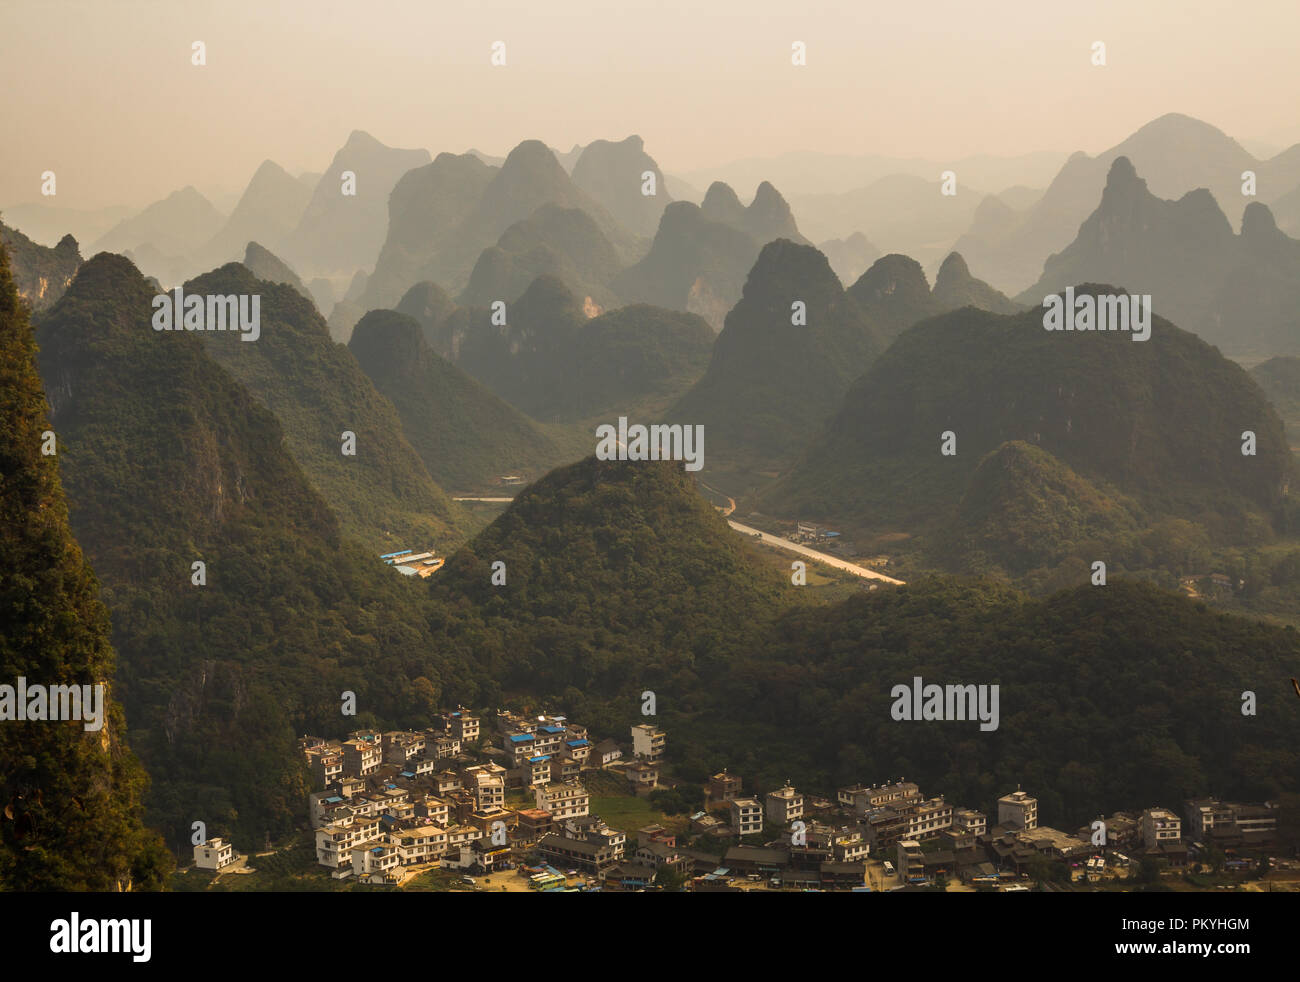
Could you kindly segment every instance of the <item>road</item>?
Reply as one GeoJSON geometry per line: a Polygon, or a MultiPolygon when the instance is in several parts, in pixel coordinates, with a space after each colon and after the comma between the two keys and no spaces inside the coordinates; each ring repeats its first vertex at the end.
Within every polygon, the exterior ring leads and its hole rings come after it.
{"type": "MultiPolygon", "coordinates": [[[[751,537],[757,537],[764,544],[805,556],[813,560],[864,578],[875,580],[900,586],[905,582],[865,568],[781,537],[765,533],[727,518],[728,523],[734,530],[751,537]]],[[[454,497],[454,501],[509,503],[515,499],[508,497],[454,497]]],[[[732,513],[735,508],[734,499],[728,497],[729,506],[723,511],[724,516],[732,513]]]]}
{"type": "Polygon", "coordinates": [[[819,562],[861,577],[901,586],[905,581],[895,579],[778,536],[772,535],[728,519],[728,523],[734,530],[751,537],[756,537],[764,544],[802,555],[819,562]]]}

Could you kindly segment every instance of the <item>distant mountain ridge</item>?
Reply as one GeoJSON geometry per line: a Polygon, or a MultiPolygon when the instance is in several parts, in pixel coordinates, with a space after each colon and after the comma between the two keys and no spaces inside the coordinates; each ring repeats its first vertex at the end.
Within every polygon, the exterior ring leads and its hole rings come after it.
{"type": "Polygon", "coordinates": [[[56,302],[71,283],[82,262],[77,241],[70,235],[65,235],[54,248],[41,247],[21,232],[0,222],[0,245],[8,252],[11,276],[19,296],[29,303],[33,310],[43,310],[56,302]]]}
{"type": "MultiPolygon", "coordinates": [[[[758,497],[764,511],[866,523],[875,528],[923,531],[954,512],[987,454],[1018,440],[1047,452],[1080,478],[1133,497],[1150,521],[1159,516],[1192,519],[1224,541],[1241,541],[1253,521],[1275,526],[1294,466],[1278,415],[1246,373],[1203,341],[1156,315],[1149,340],[1135,344],[1125,333],[1045,332],[1039,308],[1007,316],[966,308],[923,321],[903,333],[850,390],[838,412],[795,467],[758,497]],[[1242,456],[1242,432],[1256,433],[1256,456],[1242,456]],[[955,442],[953,456],[941,452],[948,433],[955,442]]],[[[1062,489],[1070,487],[1074,479],[1051,463],[1034,464],[1062,489]]],[[[1115,293],[1115,287],[1083,284],[1075,294],[1115,293]]]]}
{"type": "Polygon", "coordinates": [[[963,254],[999,288],[1020,293],[1041,275],[1043,259],[1065,248],[1102,193],[1115,159],[1126,156],[1150,183],[1152,193],[1162,198],[1178,198],[1197,188],[1207,188],[1234,223],[1249,201],[1272,202],[1300,187],[1300,149],[1293,147],[1268,160],[1258,160],[1219,129],[1189,116],[1171,112],[1148,123],[1120,143],[1094,158],[1079,151],[1071,156],[1040,198],[1025,211],[1003,208],[980,209],[971,228],[952,247],[963,254]],[[1257,174],[1258,200],[1242,195],[1243,172],[1250,170],[1257,174]]]}
{"type": "Polygon", "coordinates": [[[1204,189],[1193,190],[1174,202],[1155,197],[1127,157],[1116,157],[1099,205],[1081,226],[1073,244],[1047,259],[1041,279],[1016,299],[1025,304],[1041,304],[1044,297],[1077,282],[1121,282],[1135,293],[1151,295],[1155,311],[1233,354],[1300,354],[1300,243],[1279,232],[1266,205],[1253,200],[1244,211],[1240,236],[1235,234],[1211,193],[1204,189]]]}

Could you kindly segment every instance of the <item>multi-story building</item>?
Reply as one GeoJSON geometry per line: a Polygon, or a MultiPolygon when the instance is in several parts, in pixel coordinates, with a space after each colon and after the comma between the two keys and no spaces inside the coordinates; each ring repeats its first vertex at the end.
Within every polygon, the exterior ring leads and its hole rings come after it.
{"type": "Polygon", "coordinates": [[[1032,830],[1038,826],[1038,800],[1018,788],[1015,792],[1010,793],[998,799],[998,824],[1022,830],[1032,830]]]}
{"type": "Polygon", "coordinates": [[[897,842],[896,851],[896,866],[898,875],[906,881],[924,877],[925,873],[924,855],[919,842],[904,839],[897,842]]]}
{"type": "Polygon", "coordinates": [[[396,884],[400,879],[399,867],[401,863],[401,857],[397,847],[386,843],[379,843],[353,849],[351,857],[352,875],[363,882],[396,884]]]}
{"type": "Polygon", "coordinates": [[[473,799],[475,810],[486,811],[503,808],[505,801],[505,782],[501,773],[495,773],[487,766],[474,766],[466,769],[462,774],[463,786],[473,799]]]}
{"type": "Polygon", "coordinates": [[[814,825],[807,832],[807,845],[828,849],[830,855],[829,859],[836,862],[864,862],[870,853],[870,847],[859,829],[836,829],[820,825],[814,825]]]}
{"type": "Polygon", "coordinates": [[[565,741],[560,754],[566,759],[571,760],[580,766],[589,760],[591,753],[591,742],[583,736],[582,738],[571,738],[565,741]]]}
{"type": "Polygon", "coordinates": [[[533,808],[535,809],[521,809],[518,813],[517,833],[520,838],[530,841],[534,841],[552,830],[554,822],[551,813],[543,809],[533,808]]]}
{"type": "Polygon", "coordinates": [[[404,765],[425,755],[426,749],[426,735],[422,733],[393,731],[383,734],[383,762],[399,765],[404,765]]]}
{"type": "Polygon", "coordinates": [[[1142,838],[1147,850],[1154,850],[1163,845],[1175,845],[1181,840],[1181,819],[1173,812],[1164,808],[1157,807],[1144,810],[1141,817],[1142,838]]]}
{"type": "Polygon", "coordinates": [[[1188,800],[1184,806],[1184,835],[1192,840],[1252,843],[1269,842],[1276,834],[1278,808],[1273,804],[1247,804],[1227,802],[1214,798],[1188,800]]]}
{"type": "Polygon", "coordinates": [[[462,846],[466,846],[483,837],[483,831],[479,828],[472,825],[456,825],[447,829],[447,855],[458,855],[462,846]]]}
{"type": "Polygon", "coordinates": [[[578,782],[567,782],[562,784],[552,784],[534,789],[535,795],[536,807],[549,813],[555,821],[588,815],[590,797],[587,791],[578,782]]]}
{"type": "Polygon", "coordinates": [[[447,830],[439,825],[423,825],[410,828],[391,831],[388,835],[388,841],[396,847],[402,865],[412,865],[432,862],[442,857],[447,851],[447,830]]]}
{"type": "Polygon", "coordinates": [[[353,850],[377,841],[380,837],[380,822],[375,819],[350,817],[343,821],[316,830],[316,847],[318,864],[335,869],[350,867],[353,850]]]}
{"type": "Polygon", "coordinates": [[[444,716],[444,729],[455,739],[463,745],[477,741],[480,736],[480,720],[462,707],[444,716]]]}
{"type": "Polygon", "coordinates": [[[837,799],[840,804],[852,808],[857,816],[862,817],[873,811],[886,807],[898,806],[922,800],[918,785],[911,782],[900,781],[888,785],[864,787],[860,786],[838,789],[837,799]]]}
{"type": "Polygon", "coordinates": [[[309,808],[311,827],[317,829],[339,820],[339,816],[353,814],[353,808],[350,800],[344,798],[331,790],[312,793],[309,797],[309,808]]]}
{"type": "Polygon", "coordinates": [[[804,796],[788,783],[783,787],[768,793],[766,803],[766,815],[769,822],[776,825],[783,826],[803,817],[804,811],[804,796]]]}
{"type": "Polygon", "coordinates": [[[987,818],[985,814],[976,810],[964,808],[957,808],[952,811],[952,828],[957,832],[977,838],[986,834],[987,830],[987,818]]]}
{"type": "Polygon", "coordinates": [[[558,865],[572,865],[585,871],[596,873],[623,859],[626,846],[626,834],[620,831],[612,829],[596,816],[585,816],[557,822],[552,832],[545,834],[539,839],[538,848],[544,857],[558,865]]]}
{"type": "Polygon", "coordinates": [[[415,806],[415,817],[420,818],[426,818],[438,825],[444,826],[449,824],[450,809],[447,801],[437,796],[430,794],[425,794],[415,798],[413,802],[415,806]]]}
{"type": "Polygon", "coordinates": [[[559,754],[564,744],[566,733],[565,727],[561,725],[547,724],[537,725],[533,732],[534,740],[534,754],[547,756],[559,754]]]}
{"type": "Polygon", "coordinates": [[[911,840],[919,841],[935,837],[952,825],[953,807],[945,802],[942,795],[924,802],[909,806],[906,815],[907,823],[905,837],[911,840]]]}
{"type": "Polygon", "coordinates": [[[509,767],[520,767],[528,758],[537,756],[536,747],[536,739],[533,733],[525,731],[515,731],[503,735],[501,745],[506,754],[509,767]]]}
{"type": "Polygon", "coordinates": [[[731,825],[738,835],[742,836],[760,833],[763,828],[763,807],[756,798],[735,798],[730,801],[731,825]]]}
{"type": "Polygon", "coordinates": [[[892,846],[901,840],[920,841],[938,836],[951,827],[953,809],[941,796],[927,800],[899,796],[891,799],[893,803],[873,809],[861,818],[861,823],[869,843],[878,850],[892,846]]]}
{"type": "Polygon", "coordinates": [[[663,758],[666,748],[666,735],[656,724],[638,724],[631,727],[634,756],[640,759],[655,763],[663,758]]]}
{"type": "Polygon", "coordinates": [[[663,842],[651,840],[639,844],[633,856],[636,861],[658,869],[666,867],[680,873],[686,873],[692,864],[692,860],[674,845],[663,842]]]}
{"type": "Polygon", "coordinates": [[[865,801],[870,788],[859,784],[836,789],[836,796],[837,804],[844,808],[857,810],[858,801],[865,801]]]}
{"type": "Polygon", "coordinates": [[[426,741],[425,758],[429,760],[443,760],[451,758],[459,754],[462,748],[461,739],[449,734],[442,734],[430,730],[426,735],[426,741]]]}
{"type": "Polygon", "coordinates": [[[363,777],[377,770],[381,764],[383,755],[382,743],[377,739],[371,740],[358,738],[345,741],[341,745],[345,773],[355,776],[363,777]]]}
{"type": "Polygon", "coordinates": [[[316,787],[325,788],[342,778],[344,771],[344,757],[341,747],[336,744],[321,744],[307,749],[306,754],[308,765],[316,787]]]}
{"type": "Polygon", "coordinates": [[[506,773],[508,787],[528,789],[549,784],[553,779],[552,757],[548,756],[530,756],[523,760],[516,766],[510,768],[506,773]]]}
{"type": "Polygon", "coordinates": [[[451,770],[444,770],[432,775],[433,792],[440,797],[446,797],[462,786],[460,776],[451,770]]]}
{"type": "Polygon", "coordinates": [[[549,759],[550,775],[550,782],[562,782],[577,779],[583,770],[581,764],[577,761],[562,755],[560,756],[553,756],[549,759]]]}
{"type": "Polygon", "coordinates": [[[562,868],[571,866],[585,872],[597,874],[619,862],[622,857],[622,849],[616,849],[607,842],[571,838],[553,832],[542,835],[538,842],[538,851],[550,862],[562,868]]]}
{"type": "Polygon", "coordinates": [[[710,777],[705,784],[705,791],[706,801],[712,803],[732,801],[742,793],[742,781],[739,776],[730,774],[725,770],[710,777]]]}

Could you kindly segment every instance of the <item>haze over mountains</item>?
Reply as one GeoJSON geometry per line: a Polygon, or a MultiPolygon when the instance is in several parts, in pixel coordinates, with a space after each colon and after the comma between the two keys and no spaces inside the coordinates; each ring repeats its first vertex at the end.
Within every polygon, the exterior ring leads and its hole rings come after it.
{"type": "Polygon", "coordinates": [[[1111,167],[1099,206],[1080,227],[1076,241],[1046,261],[1042,278],[1017,299],[1026,304],[1041,303],[1044,296],[1081,281],[1141,283],[1141,292],[1150,294],[1156,311],[1232,354],[1292,354],[1300,352],[1300,243],[1279,231],[1266,204],[1250,201],[1242,214],[1240,235],[1236,235],[1209,190],[1197,189],[1172,202],[1161,200],[1152,194],[1127,157],[1116,157],[1111,167]]]}
{"type": "MultiPolygon", "coordinates": [[[[1007,295],[1021,294],[1044,277],[1044,262],[1067,247],[1101,199],[1113,160],[1126,156],[1157,198],[1177,199],[1203,186],[1234,227],[1251,200],[1272,205],[1278,229],[1300,234],[1300,145],[1260,161],[1219,129],[1174,112],[1152,121],[1097,157],[1040,153],[944,161],[793,152],[676,177],[665,173],[639,136],[594,141],[563,152],[526,139],[503,157],[394,149],[361,130],[352,132],[323,173],[294,176],[270,159],[257,167],[230,215],[222,215],[193,187],[181,188],[96,237],[87,252],[122,251],[167,286],[242,256],[254,240],[293,268],[332,327],[334,339],[345,343],[353,325],[368,309],[392,309],[415,283],[434,282],[463,305],[515,300],[538,275],[556,276],[596,312],[637,301],[700,314],[719,332],[762,246],[777,238],[819,241],[845,286],[884,253],[908,255],[935,277],[942,258],[959,251],[975,276],[1007,295]],[[956,195],[940,194],[940,176],[949,169],[956,175],[956,195]],[[1242,195],[1244,171],[1256,174],[1257,197],[1242,195]],[[356,195],[344,193],[344,172],[356,175],[356,195]],[[746,207],[732,189],[758,189],[746,207]],[[674,200],[673,183],[700,202],[674,200]]],[[[58,209],[42,204],[11,209],[40,228],[46,244],[58,209]]],[[[1275,312],[1259,330],[1277,335],[1291,298],[1263,299],[1275,312]]],[[[1227,293],[1237,296],[1262,284],[1237,282],[1227,293]]],[[[1083,279],[1123,280],[1104,270],[1081,275],[1083,279]]]]}
{"type": "MultiPolygon", "coordinates": [[[[1117,493],[1136,502],[1147,525],[1164,518],[1185,518],[1202,525],[1212,540],[1245,542],[1265,528],[1284,529],[1282,503],[1294,470],[1278,414],[1244,371],[1201,340],[1156,315],[1149,341],[1136,343],[1125,333],[1059,333],[1043,331],[1041,309],[1005,316],[966,308],[919,323],[904,332],[847,394],[838,412],[795,467],[760,495],[765,510],[911,532],[933,531],[961,505],[966,520],[977,527],[991,508],[1007,506],[1014,496],[1051,494],[1070,507],[1045,509],[1052,517],[1094,507],[1049,541],[1046,527],[1033,528],[1036,549],[1062,557],[1070,545],[1133,526],[1123,504],[1107,517],[1117,493]],[[1244,430],[1255,434],[1257,455],[1242,456],[1244,430]],[[947,433],[955,439],[955,454],[941,452],[947,433]]],[[[949,553],[961,553],[960,538],[951,528],[941,539],[949,553]]],[[[1116,292],[1116,287],[1082,285],[1075,289],[1094,295],[1116,292]]],[[[1022,535],[1025,529],[1003,526],[1001,535],[1022,535]]]]}
{"type": "MultiPolygon", "coordinates": [[[[42,386],[59,455],[43,462],[27,444],[6,456],[3,489],[16,513],[53,508],[48,542],[6,530],[6,547],[32,576],[62,568],[74,590],[51,601],[89,630],[69,643],[84,670],[109,671],[109,641],[121,655],[114,685],[132,724],[131,745],[156,782],[148,814],[173,845],[185,842],[195,807],[247,842],[298,828],[307,782],[296,738],[362,727],[423,727],[439,705],[539,704],[625,731],[647,687],[662,696],[678,775],[693,781],[733,762],[766,779],[845,783],[898,769],[979,801],[1014,782],[1036,781],[1047,813],[1072,822],[1155,795],[1297,791],[1296,719],[1264,685],[1298,656],[1294,632],[1241,615],[1300,625],[1300,554],[1291,445],[1300,429],[1300,242],[1285,233],[1300,209],[1300,145],[1260,161],[1213,126],[1168,114],[1099,156],[1038,154],[942,161],[793,154],[673,177],[638,134],[556,148],[523,138],[503,156],[394,148],[356,129],[318,177],[263,160],[227,216],[190,185],[107,226],[87,252],[69,235],[52,247],[0,225],[0,338],[12,384],[4,392],[28,442],[44,429],[42,386]],[[894,682],[915,672],[996,679],[1016,692],[1002,745],[972,747],[968,733],[901,733],[878,708],[894,682]],[[727,527],[732,514],[775,538],[814,522],[847,560],[907,578],[901,587],[835,577],[796,590],[788,560],[727,527]],[[1042,297],[1065,290],[1152,295],[1155,314],[1149,341],[1118,332],[1044,331],[1042,297]],[[702,427],[705,466],[698,475],[675,462],[595,459],[594,426],[619,420],[702,427]],[[256,342],[225,331],[153,328],[157,294],[180,284],[187,295],[259,299],[256,342]],[[448,558],[432,580],[396,576],[378,557],[405,548],[448,558]],[[1260,727],[1225,735],[1245,684],[1261,686],[1260,727]],[[1103,591],[1083,584],[1099,559],[1117,576],[1103,591]],[[819,718],[807,737],[782,737],[793,714],[819,718]],[[338,694],[361,696],[363,717],[340,719],[338,694]],[[1218,595],[1194,593],[1210,574],[1232,584],[1218,595]],[[1242,171],[1256,171],[1258,196],[1241,195],[1242,171]],[[91,603],[97,574],[112,626],[91,603]],[[940,193],[945,169],[957,171],[958,195],[940,193]],[[1074,724],[1101,734],[1080,747],[1074,724]]],[[[113,815],[144,879],[157,875],[123,742],[111,762],[125,777],[113,815]]],[[[86,782],[110,764],[85,747],[53,746],[86,782]]]]}
{"type": "Polygon", "coordinates": [[[954,245],[984,277],[1007,291],[1023,291],[1041,272],[1044,258],[1063,249],[1099,200],[1115,159],[1126,157],[1149,183],[1152,193],[1161,198],[1178,198],[1198,188],[1208,189],[1234,226],[1251,198],[1242,194],[1243,171],[1256,173],[1258,200],[1267,203],[1283,198],[1300,184],[1300,146],[1294,146],[1268,160],[1258,160],[1219,129],[1187,116],[1171,112],[1149,123],[1123,141],[1095,158],[1081,152],[1072,155],[1035,203],[1020,209],[995,200],[982,203],[968,232],[954,245]]]}

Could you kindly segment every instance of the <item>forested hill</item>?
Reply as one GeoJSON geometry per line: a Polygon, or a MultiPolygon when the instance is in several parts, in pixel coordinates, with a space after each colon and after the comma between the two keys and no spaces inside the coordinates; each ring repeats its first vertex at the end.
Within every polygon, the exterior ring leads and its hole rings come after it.
{"type": "Polygon", "coordinates": [[[71,532],[60,474],[62,433],[52,431],[37,369],[34,334],[12,280],[6,248],[0,246],[0,415],[4,433],[0,451],[0,684],[17,687],[23,678],[29,686],[102,686],[101,718],[90,719],[93,708],[81,700],[82,721],[9,719],[0,724],[0,884],[3,891],[160,889],[173,863],[160,838],[144,827],[142,798],[148,779],[126,742],[125,722],[115,684],[116,656],[110,641],[108,612],[100,598],[99,585],[71,532]]]}
{"type": "Polygon", "coordinates": [[[680,778],[699,781],[727,765],[763,792],[787,780],[825,790],[873,776],[904,776],[955,801],[981,804],[1019,783],[1035,788],[1046,822],[1073,827],[1107,810],[1212,793],[1255,800],[1300,788],[1300,721],[1288,679],[1300,657],[1300,637],[1295,632],[1212,612],[1202,603],[1122,578],[1035,601],[1003,585],[941,578],[867,592],[828,606],[758,565],[746,539],[729,530],[673,464],[605,463],[590,459],[555,472],[524,492],[507,512],[452,559],[434,587],[443,646],[473,654],[480,673],[535,705],[552,705],[616,731],[640,719],[640,695],[652,690],[680,778]],[[929,683],[1000,685],[1000,726],[985,733],[976,722],[902,723],[891,718],[891,688],[920,674],[929,683]],[[1246,690],[1258,697],[1258,715],[1241,715],[1246,690]],[[504,562],[505,584],[491,583],[495,562],[504,562]]]}
{"type": "MultiPolygon", "coordinates": [[[[286,431],[244,386],[210,357],[212,346],[188,332],[154,332],[149,324],[152,289],[127,259],[103,253],[84,265],[63,299],[40,322],[41,364],[57,433],[74,531],[102,579],[120,662],[117,687],[132,722],[133,743],[154,780],[149,815],[174,844],[188,842],[193,820],[237,835],[237,849],[299,826],[309,784],[295,740],[305,731],[336,735],[376,722],[423,726],[447,685],[461,698],[472,698],[476,681],[457,651],[438,650],[428,634],[423,585],[397,575],[346,537],[325,500],[289,452],[286,431]],[[339,695],[346,690],[357,694],[358,716],[343,717],[339,695]]],[[[315,311],[289,287],[261,286],[286,301],[315,311]]]]}
{"type": "MultiPolygon", "coordinates": [[[[764,511],[838,519],[857,518],[914,529],[954,509],[984,457],[1009,441],[1027,441],[1050,453],[1085,479],[1105,481],[1138,500],[1151,517],[1178,516],[1206,524],[1220,540],[1241,541],[1249,522],[1276,523],[1294,466],[1278,415],[1245,371],[1200,339],[1156,315],[1149,340],[1136,342],[1128,332],[1052,332],[1043,329],[1041,308],[1008,317],[966,308],[922,322],[903,333],[852,387],[832,421],[794,470],[762,495],[764,511]],[[1242,455],[1244,431],[1255,434],[1255,455],[1242,455]],[[946,431],[954,434],[953,455],[941,452],[946,431]]],[[[1115,287],[1085,284],[1076,288],[1076,296],[1123,293],[1115,287]]]]}
{"type": "Polygon", "coordinates": [[[405,436],[396,410],[377,390],[346,346],[335,343],[311,301],[292,288],[259,280],[240,263],[231,263],[184,284],[187,293],[227,295],[261,295],[261,335],[256,342],[246,342],[235,332],[206,332],[207,351],[277,417],[287,437],[286,448],[339,517],[342,528],[379,554],[413,545],[445,549],[463,540],[464,514],[431,477],[405,436]],[[355,434],[355,456],[342,454],[344,432],[355,434]]]}

